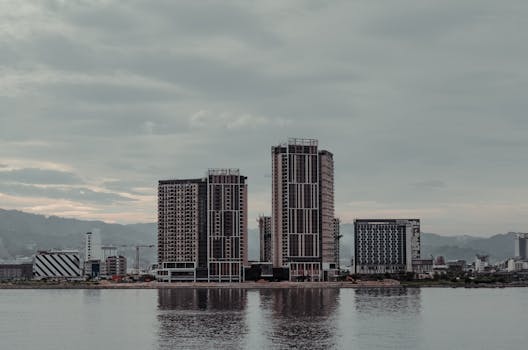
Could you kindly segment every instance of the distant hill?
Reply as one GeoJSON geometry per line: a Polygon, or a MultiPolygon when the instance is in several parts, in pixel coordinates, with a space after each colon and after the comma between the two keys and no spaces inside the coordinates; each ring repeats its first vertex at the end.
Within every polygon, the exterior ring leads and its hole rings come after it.
{"type": "MultiPolygon", "coordinates": [[[[491,261],[498,261],[506,259],[514,255],[514,241],[515,233],[510,232],[505,234],[498,234],[488,238],[478,237],[466,235],[454,236],[446,236],[430,233],[422,233],[422,257],[425,258],[432,256],[444,256],[447,260],[464,259],[469,262],[474,260],[476,254],[482,254],[489,255],[491,261]]],[[[343,224],[341,227],[341,232],[343,236],[341,243],[341,256],[349,264],[353,249],[353,237],[354,229],[352,224],[343,224]]]]}
{"type": "MultiPolygon", "coordinates": [[[[66,248],[83,249],[84,233],[96,229],[100,230],[103,244],[133,245],[138,244],[156,244],[157,230],[155,223],[144,223],[127,225],[111,224],[100,221],[89,221],[31,214],[13,210],[6,210],[0,209],[0,260],[12,260],[18,257],[27,257],[33,255],[36,250],[57,248],[62,249],[66,248]]],[[[436,256],[441,255],[448,259],[464,259],[472,262],[476,254],[489,254],[492,261],[502,260],[512,256],[514,249],[514,233],[500,234],[487,238],[464,235],[458,236],[445,236],[428,233],[422,233],[422,257],[436,256]]],[[[341,257],[342,264],[348,265],[352,256],[353,246],[353,224],[342,224],[341,257]]],[[[259,249],[258,229],[250,229],[248,233],[249,237],[249,259],[258,261],[259,249]]],[[[155,261],[156,249],[143,249],[142,253],[142,264],[155,261]]],[[[134,256],[134,248],[120,248],[120,253],[126,255],[132,263],[134,256]]]]}
{"type": "MultiPolygon", "coordinates": [[[[84,245],[84,234],[95,229],[100,229],[103,244],[133,245],[138,244],[155,244],[157,232],[155,224],[139,224],[129,225],[111,224],[100,221],[89,221],[31,214],[13,210],[6,210],[0,209],[0,260],[12,260],[18,257],[27,257],[33,255],[37,250],[54,249],[82,249],[84,245]]],[[[146,260],[152,261],[155,254],[155,249],[145,249],[141,253],[146,260]]],[[[130,259],[134,259],[134,248],[122,248],[118,251],[130,259]]]]}

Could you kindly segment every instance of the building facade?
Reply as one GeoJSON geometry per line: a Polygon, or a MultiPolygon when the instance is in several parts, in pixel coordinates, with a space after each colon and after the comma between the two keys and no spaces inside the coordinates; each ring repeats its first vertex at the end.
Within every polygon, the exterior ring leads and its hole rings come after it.
{"type": "Polygon", "coordinates": [[[340,240],[342,236],[340,232],[340,219],[338,218],[334,218],[333,222],[334,236],[334,252],[335,264],[335,268],[339,270],[340,268],[340,240]]]}
{"type": "Polygon", "coordinates": [[[53,250],[49,251],[40,251],[36,254],[33,265],[34,279],[46,279],[50,278],[57,279],[76,279],[81,278],[81,267],[79,255],[79,251],[75,250],[53,250]]]}
{"type": "Polygon", "coordinates": [[[127,261],[126,257],[122,256],[108,256],[105,261],[105,266],[103,272],[104,275],[112,277],[115,276],[125,276],[127,273],[127,261]]]}
{"type": "Polygon", "coordinates": [[[244,266],[248,266],[247,250],[247,185],[245,176],[241,176],[238,169],[212,169],[208,171],[207,182],[207,208],[208,212],[207,223],[209,281],[217,281],[240,282],[244,281],[244,266]]]}
{"type": "Polygon", "coordinates": [[[420,259],[420,219],[378,219],[370,220],[358,219],[354,221],[355,239],[354,248],[354,269],[356,274],[375,274],[394,273],[413,272],[413,260],[420,259]]]}
{"type": "Polygon", "coordinates": [[[316,281],[323,279],[323,269],[330,269],[330,264],[335,263],[334,218],[334,166],[332,153],[318,150],[318,141],[313,139],[289,139],[288,142],[273,146],[271,150],[272,163],[272,258],[274,267],[289,269],[290,280],[305,279],[316,281]]]}
{"type": "Polygon", "coordinates": [[[523,260],[528,260],[528,233],[520,233],[516,235],[515,240],[515,258],[523,260]]]}
{"type": "Polygon", "coordinates": [[[272,258],[272,223],[271,216],[259,216],[258,221],[257,219],[259,230],[260,252],[260,262],[271,262],[272,258]]]}
{"type": "Polygon", "coordinates": [[[158,279],[162,281],[243,281],[244,267],[247,263],[247,186],[246,177],[240,175],[238,169],[210,169],[205,178],[178,180],[159,180],[158,195],[158,279]]]}
{"type": "Polygon", "coordinates": [[[33,278],[33,263],[20,263],[18,264],[0,264],[0,281],[7,280],[29,280],[33,278]]]}
{"type": "Polygon", "coordinates": [[[198,179],[172,180],[159,181],[158,194],[158,263],[160,280],[169,281],[175,280],[186,281],[207,280],[208,276],[207,269],[207,183],[206,179],[198,179]]]}

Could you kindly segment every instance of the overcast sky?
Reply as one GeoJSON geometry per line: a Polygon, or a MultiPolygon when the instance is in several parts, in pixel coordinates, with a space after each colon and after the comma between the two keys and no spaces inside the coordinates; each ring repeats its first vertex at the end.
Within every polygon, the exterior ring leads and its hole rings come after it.
{"type": "Polygon", "coordinates": [[[290,137],[318,138],[321,147],[334,152],[336,176],[336,213],[347,223],[358,217],[421,217],[423,232],[486,235],[510,231],[528,231],[528,43],[528,4],[526,0],[358,1],[94,1],[0,1],[0,207],[38,213],[125,223],[156,221],[156,180],[203,176],[208,168],[223,167],[240,168],[249,180],[250,227],[258,214],[270,212],[270,146],[290,137]]]}

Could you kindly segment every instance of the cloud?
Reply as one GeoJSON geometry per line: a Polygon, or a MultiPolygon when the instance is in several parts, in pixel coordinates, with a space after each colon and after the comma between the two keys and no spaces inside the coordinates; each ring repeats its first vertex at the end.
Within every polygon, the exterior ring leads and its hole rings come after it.
{"type": "Polygon", "coordinates": [[[56,210],[67,213],[69,204],[78,216],[126,221],[156,217],[155,185],[158,179],[202,176],[209,167],[238,167],[249,178],[249,219],[271,209],[270,178],[264,175],[271,173],[270,146],[291,137],[314,137],[335,155],[337,213],[345,219],[357,216],[390,214],[422,217],[422,223],[432,232],[490,234],[505,230],[521,230],[528,214],[525,206],[528,138],[526,61],[528,52],[523,34],[528,30],[526,1],[514,0],[507,4],[483,0],[428,2],[413,0],[380,3],[366,0],[327,2],[302,1],[230,2],[160,1],[154,6],[148,1],[99,0],[90,2],[60,1],[22,1],[2,3],[0,34],[0,161],[10,166],[0,168],[0,183],[20,195],[2,195],[2,207],[33,208],[31,193],[39,194],[38,208],[52,214],[54,202],[62,203],[56,210]],[[498,207],[497,215],[480,216],[472,204],[487,203],[488,212],[498,207]],[[506,201],[520,209],[509,212],[500,208],[506,201]],[[453,216],[475,219],[476,225],[467,220],[453,221],[453,216]],[[456,202],[468,205],[453,209],[456,202]]]}
{"type": "Polygon", "coordinates": [[[85,202],[98,203],[103,205],[121,202],[130,202],[136,200],[133,198],[124,196],[113,192],[97,191],[84,187],[43,186],[39,186],[20,184],[0,184],[0,192],[13,196],[28,197],[36,197],[54,199],[65,199],[80,202],[85,202]]]}
{"type": "Polygon", "coordinates": [[[15,182],[27,184],[63,184],[67,185],[74,184],[79,184],[83,182],[82,179],[75,174],[69,172],[46,169],[32,168],[25,168],[23,169],[5,170],[0,172],[0,181],[7,182],[15,182]]]}
{"type": "Polygon", "coordinates": [[[438,180],[423,180],[425,181],[421,181],[413,183],[412,186],[413,186],[420,189],[437,189],[444,188],[447,186],[444,181],[438,180]]]}
{"type": "Polygon", "coordinates": [[[280,118],[273,118],[251,115],[252,114],[235,115],[227,113],[222,113],[216,114],[207,110],[201,110],[189,117],[189,125],[193,128],[219,128],[217,127],[228,129],[253,129],[266,126],[285,126],[291,123],[291,120],[280,118]]]}

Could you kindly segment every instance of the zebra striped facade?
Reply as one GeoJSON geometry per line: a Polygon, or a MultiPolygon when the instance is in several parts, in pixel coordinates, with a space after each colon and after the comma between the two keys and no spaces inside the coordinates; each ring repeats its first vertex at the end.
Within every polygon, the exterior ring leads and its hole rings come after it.
{"type": "Polygon", "coordinates": [[[35,279],[53,278],[68,279],[72,279],[81,278],[81,265],[78,251],[42,251],[37,253],[33,265],[33,273],[35,279]]]}

